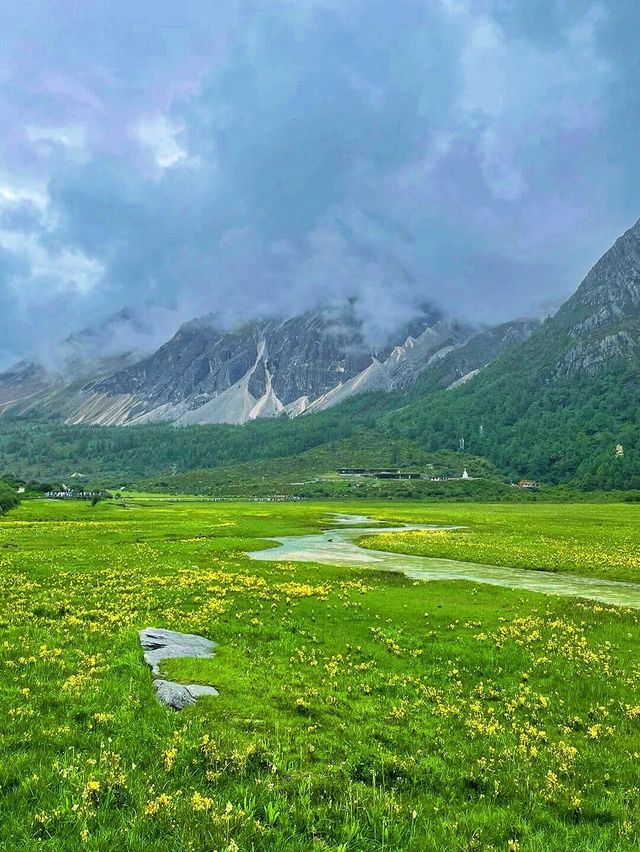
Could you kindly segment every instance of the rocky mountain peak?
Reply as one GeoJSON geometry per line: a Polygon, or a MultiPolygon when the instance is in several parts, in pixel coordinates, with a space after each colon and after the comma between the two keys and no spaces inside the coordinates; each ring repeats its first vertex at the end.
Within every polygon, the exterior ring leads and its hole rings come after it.
{"type": "Polygon", "coordinates": [[[640,219],[632,227],[625,232],[591,269],[578,289],[557,314],[559,320],[570,320],[580,313],[588,320],[593,317],[584,327],[587,331],[627,314],[636,315],[640,309],[640,219]]]}
{"type": "Polygon", "coordinates": [[[636,361],[640,352],[640,219],[619,238],[591,269],[575,293],[560,309],[552,320],[547,332],[556,344],[548,348],[551,353],[557,348],[565,350],[551,371],[551,377],[568,376],[579,372],[594,376],[614,361],[636,361]]]}

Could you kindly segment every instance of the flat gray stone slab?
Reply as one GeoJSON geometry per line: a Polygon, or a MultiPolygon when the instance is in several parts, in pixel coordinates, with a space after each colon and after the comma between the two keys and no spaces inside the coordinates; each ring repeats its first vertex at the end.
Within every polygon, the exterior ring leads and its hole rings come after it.
{"type": "Polygon", "coordinates": [[[179,710],[196,703],[197,698],[204,696],[219,696],[218,691],[213,687],[195,684],[187,684],[185,685],[156,678],[153,682],[156,690],[156,695],[159,701],[168,707],[179,710]]]}
{"type": "Polygon", "coordinates": [[[159,675],[159,663],[164,659],[189,657],[194,658],[210,658],[214,656],[213,651],[217,644],[199,635],[181,633],[163,629],[149,627],[139,632],[140,641],[144,652],[144,659],[151,668],[154,675],[159,675]]]}
{"type": "MultiPolygon", "coordinates": [[[[144,655],[145,662],[149,665],[154,675],[160,675],[159,664],[163,659],[189,658],[210,658],[214,656],[213,650],[217,644],[199,635],[181,633],[158,628],[149,627],[138,632],[144,655]]],[[[214,696],[220,695],[213,687],[196,684],[182,684],[158,678],[153,680],[158,700],[168,707],[179,710],[196,703],[197,698],[207,695],[214,696]]]]}

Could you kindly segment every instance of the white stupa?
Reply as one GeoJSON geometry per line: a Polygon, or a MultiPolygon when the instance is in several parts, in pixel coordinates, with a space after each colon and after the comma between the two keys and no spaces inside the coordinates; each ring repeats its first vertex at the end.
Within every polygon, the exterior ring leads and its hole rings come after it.
{"type": "Polygon", "coordinates": [[[462,475],[462,479],[469,479],[469,475],[467,470],[466,467],[463,471],[462,475]]]}

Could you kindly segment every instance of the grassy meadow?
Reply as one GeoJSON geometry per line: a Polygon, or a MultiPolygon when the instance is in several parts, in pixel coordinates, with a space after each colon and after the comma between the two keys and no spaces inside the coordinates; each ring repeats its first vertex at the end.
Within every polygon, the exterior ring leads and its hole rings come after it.
{"type": "Polygon", "coordinates": [[[377,516],[400,521],[421,521],[427,517],[429,523],[459,525],[465,528],[460,530],[410,531],[363,538],[359,543],[365,547],[414,555],[438,557],[496,565],[569,573],[615,580],[640,582],[640,507],[626,504],[569,504],[431,505],[426,515],[423,507],[405,507],[399,512],[389,508],[378,511],[377,516]]]}
{"type": "Polygon", "coordinates": [[[267,536],[311,532],[327,525],[327,511],[366,513],[380,519],[469,524],[469,532],[382,540],[385,547],[492,562],[631,578],[639,510],[631,506],[466,505],[167,502],[149,498],[89,504],[30,500],[0,521],[0,848],[10,850],[234,851],[243,850],[627,850],[640,844],[640,665],[637,654],[640,612],[462,582],[414,583],[398,575],[309,564],[252,561],[245,553],[268,545],[267,536]],[[150,625],[201,634],[219,643],[215,659],[165,661],[162,674],[181,681],[213,684],[221,693],[179,713],[158,704],[136,631],[150,625]]]}

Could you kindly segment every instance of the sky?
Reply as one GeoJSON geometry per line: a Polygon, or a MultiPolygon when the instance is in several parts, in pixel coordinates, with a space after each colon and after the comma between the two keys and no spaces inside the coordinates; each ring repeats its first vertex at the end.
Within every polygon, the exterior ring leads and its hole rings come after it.
{"type": "Polygon", "coordinates": [[[287,315],[354,297],[366,330],[373,338],[429,302],[470,321],[486,323],[545,312],[573,291],[598,257],[640,216],[640,55],[637,49],[640,3],[561,0],[229,0],[4,0],[0,10],[0,367],[20,357],[45,357],[53,342],[128,308],[138,319],[113,334],[113,347],[156,345],[171,335],[181,321],[211,312],[225,325],[259,315],[287,315]]]}

